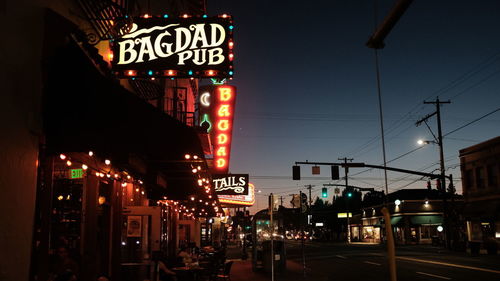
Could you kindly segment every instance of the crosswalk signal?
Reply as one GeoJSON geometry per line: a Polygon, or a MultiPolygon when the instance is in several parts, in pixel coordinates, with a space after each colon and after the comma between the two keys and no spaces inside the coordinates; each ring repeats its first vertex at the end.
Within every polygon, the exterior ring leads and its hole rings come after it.
{"type": "Polygon", "coordinates": [[[333,165],[332,167],[331,165],[331,174],[332,180],[339,180],[340,176],[339,178],[339,166],[337,166],[333,165]]]}
{"type": "Polygon", "coordinates": [[[300,180],[300,166],[296,165],[295,165],[291,168],[293,168],[292,172],[292,176],[293,180],[300,180]]]}
{"type": "Polygon", "coordinates": [[[322,188],[322,198],[328,198],[327,188],[322,188]]]}

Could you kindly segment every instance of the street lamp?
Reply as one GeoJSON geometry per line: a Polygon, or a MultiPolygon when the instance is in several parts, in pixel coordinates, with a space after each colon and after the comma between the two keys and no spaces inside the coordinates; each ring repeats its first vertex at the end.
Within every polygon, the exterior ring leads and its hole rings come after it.
{"type": "Polygon", "coordinates": [[[438,144],[436,141],[432,141],[419,139],[417,142],[417,144],[421,146],[424,145],[432,143],[434,144],[438,144]]]}

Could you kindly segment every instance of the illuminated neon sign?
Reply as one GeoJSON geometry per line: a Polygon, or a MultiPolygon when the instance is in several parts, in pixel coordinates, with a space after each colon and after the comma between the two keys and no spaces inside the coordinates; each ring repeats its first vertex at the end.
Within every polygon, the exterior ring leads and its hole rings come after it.
{"type": "Polygon", "coordinates": [[[221,79],[233,77],[233,49],[234,43],[232,38],[234,29],[231,16],[226,15],[215,17],[199,17],[186,15],[180,18],[168,17],[156,17],[134,18],[130,31],[123,35],[115,38],[110,42],[112,50],[112,68],[116,76],[122,78],[145,77],[215,78],[221,79]]]}
{"type": "Polygon", "coordinates": [[[214,145],[213,167],[214,173],[221,174],[227,173],[229,167],[230,153],[232,138],[232,131],[234,107],[235,101],[236,89],[234,86],[222,85],[215,88],[215,94],[214,113],[215,119],[213,131],[214,145]]]}
{"type": "Polygon", "coordinates": [[[248,187],[248,195],[217,195],[220,202],[224,204],[237,205],[250,206],[254,205],[255,201],[255,188],[253,184],[249,182],[248,187]]]}

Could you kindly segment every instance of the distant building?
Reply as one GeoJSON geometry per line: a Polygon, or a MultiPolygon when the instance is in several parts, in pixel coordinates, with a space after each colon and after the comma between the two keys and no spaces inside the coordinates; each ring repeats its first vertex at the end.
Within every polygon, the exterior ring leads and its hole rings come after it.
{"type": "Polygon", "coordinates": [[[500,136],[460,150],[460,157],[462,181],[462,186],[465,202],[465,210],[464,214],[467,222],[467,233],[469,243],[481,243],[483,247],[491,252],[496,252],[497,246],[500,240],[500,185],[499,181],[500,177],[500,136]]]}
{"type": "MultiPolygon", "coordinates": [[[[443,241],[444,237],[443,204],[442,196],[439,191],[426,189],[407,189],[390,193],[387,197],[389,210],[391,214],[391,222],[396,244],[430,244],[433,242],[443,241]]],[[[352,240],[366,242],[380,242],[385,239],[385,233],[383,216],[381,210],[384,206],[383,204],[374,206],[362,208],[362,213],[359,221],[354,219],[351,225],[352,240]]],[[[455,207],[462,205],[462,200],[458,198],[454,200],[455,207]]]]}

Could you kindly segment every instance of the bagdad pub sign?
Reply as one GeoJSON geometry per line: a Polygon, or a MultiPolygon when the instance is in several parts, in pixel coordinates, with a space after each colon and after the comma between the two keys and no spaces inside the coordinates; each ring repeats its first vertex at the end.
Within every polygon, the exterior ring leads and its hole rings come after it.
{"type": "Polygon", "coordinates": [[[212,177],[213,186],[217,195],[248,195],[249,191],[248,187],[249,185],[249,174],[214,174],[212,177]]]}
{"type": "Polygon", "coordinates": [[[179,18],[151,17],[134,19],[131,30],[126,34],[111,41],[112,55],[112,68],[116,76],[123,78],[139,77],[146,78],[163,77],[178,78],[230,78],[233,74],[233,44],[232,35],[233,31],[232,18],[226,15],[207,18],[201,17],[183,17],[179,18]]]}

